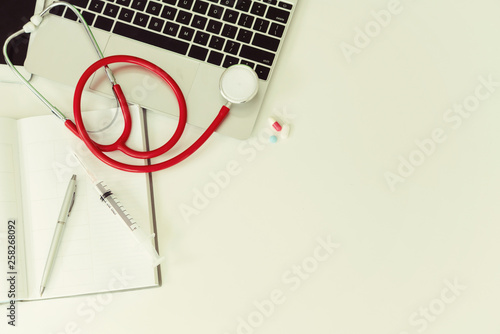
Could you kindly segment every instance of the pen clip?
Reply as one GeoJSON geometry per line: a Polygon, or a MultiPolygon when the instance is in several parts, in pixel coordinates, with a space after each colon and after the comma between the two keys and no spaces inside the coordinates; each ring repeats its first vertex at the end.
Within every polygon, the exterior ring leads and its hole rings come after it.
{"type": "Polygon", "coordinates": [[[68,213],[68,217],[69,217],[75,202],[76,193],[76,189],[77,187],[75,184],[75,186],[72,197],[71,202],[68,213]]]}

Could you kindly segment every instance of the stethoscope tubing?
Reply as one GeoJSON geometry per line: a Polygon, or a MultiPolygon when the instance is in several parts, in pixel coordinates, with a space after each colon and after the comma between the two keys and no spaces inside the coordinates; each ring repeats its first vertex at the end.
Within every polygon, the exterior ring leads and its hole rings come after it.
{"type": "Polygon", "coordinates": [[[150,159],[161,155],[171,149],[178,141],[182,135],[187,121],[187,109],[185,99],[181,90],[175,81],[162,69],[150,62],[134,56],[118,55],[104,58],[94,63],[83,73],[76,86],[73,102],[74,119],[79,133],[87,140],[91,140],[86,131],[82,117],[81,106],[82,93],[88,80],[96,71],[105,66],[117,63],[128,63],[137,65],[147,69],[159,77],[170,86],[176,97],[179,108],[179,116],[177,128],[169,141],[157,149],[145,152],[134,150],[125,145],[130,134],[131,128],[131,118],[128,103],[119,84],[112,85],[113,92],[118,101],[121,110],[124,117],[125,128],[122,134],[114,143],[107,145],[103,145],[95,143],[96,147],[105,152],[119,150],[132,157],[140,159],[150,159]]]}
{"type": "Polygon", "coordinates": [[[144,59],[126,55],[116,55],[100,59],[87,68],[77,83],[74,96],[73,104],[75,124],[70,120],[65,120],[65,125],[84,142],[91,152],[103,162],[115,168],[129,172],[153,172],[168,168],[182,161],[198,150],[215,131],[229,113],[229,106],[223,106],[211,124],[195,142],[185,150],[173,158],[159,163],[148,165],[135,165],[127,164],[114,160],[104,153],[118,150],[134,158],[141,159],[151,159],[159,156],[167,152],[176,144],[183,134],[187,120],[187,109],[185,99],[181,89],[168,73],[154,64],[144,59]],[[165,144],[158,148],[150,151],[137,151],[129,148],[126,144],[131,131],[131,116],[127,101],[119,84],[113,84],[113,91],[117,99],[124,118],[125,125],[123,133],[114,143],[107,145],[99,144],[92,140],[87,132],[82,118],[81,105],[82,93],[89,78],[99,69],[115,63],[131,63],[142,67],[154,73],[170,86],[177,99],[179,107],[179,115],[177,127],[173,135],[165,144]]]}

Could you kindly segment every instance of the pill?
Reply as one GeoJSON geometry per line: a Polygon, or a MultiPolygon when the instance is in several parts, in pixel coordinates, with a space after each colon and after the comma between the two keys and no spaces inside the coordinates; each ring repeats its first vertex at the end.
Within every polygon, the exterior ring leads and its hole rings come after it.
{"type": "Polygon", "coordinates": [[[284,139],[288,138],[290,131],[290,125],[286,124],[284,124],[282,128],[282,130],[280,134],[280,136],[283,140],[284,139]]]}
{"type": "Polygon", "coordinates": [[[272,117],[269,117],[268,120],[269,124],[277,131],[278,131],[278,132],[282,130],[282,127],[278,121],[272,117]]]}
{"type": "Polygon", "coordinates": [[[276,143],[278,139],[275,135],[271,135],[273,136],[270,136],[269,141],[272,143],[276,143]]]}

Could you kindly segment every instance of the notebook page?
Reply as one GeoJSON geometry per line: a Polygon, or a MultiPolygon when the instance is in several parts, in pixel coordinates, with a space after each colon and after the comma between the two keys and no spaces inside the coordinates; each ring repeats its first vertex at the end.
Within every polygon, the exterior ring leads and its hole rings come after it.
{"type": "MultiPolygon", "coordinates": [[[[146,175],[128,173],[116,170],[98,161],[76,137],[55,116],[45,116],[25,119],[18,122],[18,130],[22,139],[20,143],[20,153],[23,172],[23,188],[26,194],[24,198],[25,207],[28,268],[30,272],[28,283],[30,298],[39,298],[40,283],[60,208],[71,174],[77,174],[77,191],[74,205],[67,223],[57,257],[43,297],[47,298],[150,286],[156,284],[156,269],[151,267],[148,255],[138,246],[130,231],[109,210],[100,200],[85,172],[72,156],[72,151],[76,152],[97,177],[105,181],[127,210],[142,227],[145,231],[150,232],[150,216],[149,195],[146,175]],[[116,278],[125,276],[126,281],[116,278]]],[[[139,110],[133,110],[134,129],[130,141],[137,143],[143,143],[139,129],[139,110]]],[[[99,123],[106,116],[106,112],[92,112],[85,115],[99,123]]],[[[106,131],[106,135],[98,134],[97,137],[107,137],[121,130],[122,126],[118,121],[113,128],[106,131]]]]}
{"type": "Polygon", "coordinates": [[[0,251],[0,271],[2,278],[0,281],[0,303],[9,301],[12,297],[12,290],[9,294],[10,286],[6,278],[12,276],[7,272],[13,272],[17,273],[15,281],[16,288],[14,292],[16,298],[25,296],[26,290],[24,270],[22,226],[22,205],[20,187],[17,139],[16,121],[8,118],[0,118],[0,251]],[[14,239],[15,244],[11,245],[14,239]],[[8,226],[11,225],[10,231],[8,226]],[[10,221],[14,222],[9,224],[10,221]]]}

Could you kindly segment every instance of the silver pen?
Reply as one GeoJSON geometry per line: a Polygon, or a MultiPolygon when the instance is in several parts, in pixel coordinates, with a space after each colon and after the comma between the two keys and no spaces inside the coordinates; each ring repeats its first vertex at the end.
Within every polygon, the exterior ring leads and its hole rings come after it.
{"type": "Polygon", "coordinates": [[[68,185],[64,199],[61,208],[51,244],[46,263],[42,278],[40,289],[40,296],[42,296],[52,269],[63,234],[65,224],[69,216],[74,203],[76,192],[76,175],[72,175],[68,185]]]}

